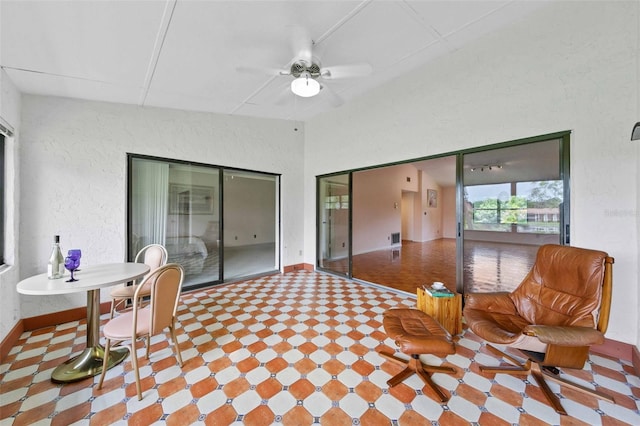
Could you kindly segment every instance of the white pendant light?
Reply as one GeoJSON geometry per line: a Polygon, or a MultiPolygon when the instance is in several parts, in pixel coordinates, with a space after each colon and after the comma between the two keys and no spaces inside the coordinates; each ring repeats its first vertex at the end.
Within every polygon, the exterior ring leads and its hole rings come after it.
{"type": "Polygon", "coordinates": [[[310,77],[308,73],[305,73],[296,79],[291,82],[291,88],[292,92],[298,96],[305,97],[310,97],[314,96],[318,94],[320,90],[320,86],[317,81],[310,77]]]}

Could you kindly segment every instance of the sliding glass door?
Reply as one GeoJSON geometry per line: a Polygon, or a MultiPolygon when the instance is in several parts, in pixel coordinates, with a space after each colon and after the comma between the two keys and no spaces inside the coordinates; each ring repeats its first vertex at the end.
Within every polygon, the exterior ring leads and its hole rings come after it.
{"type": "Polygon", "coordinates": [[[181,264],[185,272],[183,288],[193,288],[280,270],[279,187],[279,175],[254,172],[133,155],[129,155],[128,252],[128,259],[133,260],[140,249],[149,244],[156,243],[166,247],[168,254],[168,262],[181,264]]]}
{"type": "Polygon", "coordinates": [[[317,265],[320,269],[349,277],[351,276],[350,213],[351,209],[350,192],[350,173],[318,178],[317,222],[319,225],[317,239],[317,265]]]}
{"type": "Polygon", "coordinates": [[[224,226],[224,264],[223,273],[226,280],[277,271],[280,267],[279,256],[279,190],[279,176],[245,171],[225,169],[223,182],[224,226]]]}
{"type": "Polygon", "coordinates": [[[458,292],[511,290],[521,282],[533,263],[539,246],[549,243],[569,245],[569,131],[514,141],[390,165],[317,177],[317,267],[321,270],[414,293],[415,288],[439,280],[458,292]]]}
{"type": "Polygon", "coordinates": [[[534,262],[538,247],[544,244],[563,244],[568,241],[568,228],[564,219],[567,206],[565,202],[567,192],[564,169],[564,159],[569,150],[562,136],[554,139],[463,154],[462,197],[463,246],[462,253],[463,288],[465,292],[511,291],[520,283],[534,262]]]}

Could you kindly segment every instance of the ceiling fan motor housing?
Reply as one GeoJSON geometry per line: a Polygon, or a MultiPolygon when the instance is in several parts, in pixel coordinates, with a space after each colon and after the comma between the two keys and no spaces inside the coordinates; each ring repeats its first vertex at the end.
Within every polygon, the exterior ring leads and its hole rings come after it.
{"type": "Polygon", "coordinates": [[[296,61],[291,66],[291,75],[298,79],[302,75],[308,74],[311,78],[316,79],[320,76],[320,67],[318,64],[312,63],[308,65],[301,61],[296,61]]]}

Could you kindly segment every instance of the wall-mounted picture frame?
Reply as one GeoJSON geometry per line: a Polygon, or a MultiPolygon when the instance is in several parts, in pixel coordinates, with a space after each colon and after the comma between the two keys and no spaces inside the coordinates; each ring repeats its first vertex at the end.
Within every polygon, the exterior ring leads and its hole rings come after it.
{"type": "Polygon", "coordinates": [[[215,187],[178,184],[169,184],[169,214],[198,215],[212,215],[215,211],[215,187]]]}
{"type": "Polygon", "coordinates": [[[428,189],[427,192],[427,201],[428,207],[432,208],[436,208],[437,206],[437,190],[432,189],[428,189]]]}

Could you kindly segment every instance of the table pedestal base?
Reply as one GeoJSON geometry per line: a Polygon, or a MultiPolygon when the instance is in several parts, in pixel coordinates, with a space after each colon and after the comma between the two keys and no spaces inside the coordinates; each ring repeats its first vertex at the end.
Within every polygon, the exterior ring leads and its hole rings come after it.
{"type": "MultiPolygon", "coordinates": [[[[70,359],[59,366],[52,372],[51,381],[58,383],[66,383],[73,382],[97,375],[101,373],[105,352],[102,346],[88,347],[79,355],[70,359]]],[[[113,349],[110,350],[107,367],[108,369],[120,363],[126,358],[129,353],[128,348],[124,347],[113,349]]]]}

